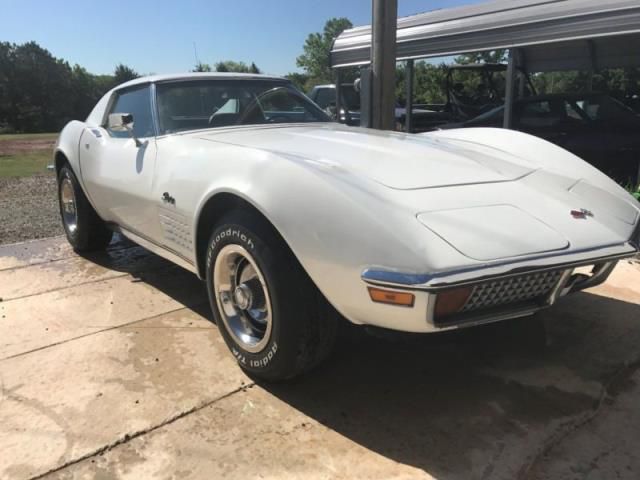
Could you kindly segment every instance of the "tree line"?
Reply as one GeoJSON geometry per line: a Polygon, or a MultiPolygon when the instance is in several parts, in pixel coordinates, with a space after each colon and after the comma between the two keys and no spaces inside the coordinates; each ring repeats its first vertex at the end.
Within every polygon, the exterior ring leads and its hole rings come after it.
{"type": "Polygon", "coordinates": [[[30,42],[19,45],[0,41],[0,132],[41,132],[58,131],[69,121],[73,119],[85,118],[102,95],[116,85],[140,76],[133,69],[121,64],[116,66],[112,75],[94,75],[79,65],[70,65],[67,61],[55,57],[35,42],[30,42]]]}
{"type": "MultiPolygon", "coordinates": [[[[111,75],[94,75],[78,64],[71,66],[67,61],[57,58],[35,42],[20,44],[0,42],[0,132],[38,132],[59,131],[70,119],[84,119],[102,95],[115,86],[140,76],[134,69],[122,64],[117,65],[111,75]]],[[[591,76],[586,72],[558,72],[533,74],[530,79],[538,93],[579,92],[591,89],[608,93],[635,108],[640,107],[640,68],[601,70],[591,76]]],[[[353,27],[348,18],[333,18],[327,21],[322,32],[311,33],[304,42],[302,54],[297,57],[296,64],[302,71],[285,74],[301,91],[308,92],[317,84],[333,83],[335,76],[329,65],[329,53],[334,39],[344,30],[353,27]]],[[[430,104],[443,103],[446,99],[447,64],[417,61],[414,67],[415,103],[430,104]]],[[[198,62],[192,70],[197,72],[233,72],[262,73],[257,64],[226,60],[211,64],[198,62]]],[[[505,62],[507,52],[500,50],[493,52],[457,56],[455,63],[505,62]]],[[[396,72],[396,97],[402,104],[405,94],[405,66],[399,63],[396,72]]],[[[344,81],[354,81],[360,73],[356,68],[344,70],[344,81]]]]}

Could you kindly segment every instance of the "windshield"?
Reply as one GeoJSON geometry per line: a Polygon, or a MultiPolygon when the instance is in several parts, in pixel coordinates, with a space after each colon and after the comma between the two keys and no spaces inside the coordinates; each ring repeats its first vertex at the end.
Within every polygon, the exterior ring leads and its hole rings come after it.
{"type": "Polygon", "coordinates": [[[302,94],[297,91],[287,82],[250,80],[223,80],[198,80],[157,84],[157,98],[160,134],[165,134],[183,131],[237,125],[246,125],[288,123],[331,122],[330,118],[302,94]]]}

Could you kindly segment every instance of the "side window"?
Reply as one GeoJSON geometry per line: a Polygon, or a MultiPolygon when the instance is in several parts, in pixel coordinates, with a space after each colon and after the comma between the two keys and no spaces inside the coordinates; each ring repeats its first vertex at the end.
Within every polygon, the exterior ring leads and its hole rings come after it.
{"type": "MultiPolygon", "coordinates": [[[[142,138],[154,135],[153,124],[151,110],[151,104],[149,87],[145,86],[134,90],[128,90],[118,95],[109,112],[110,113],[125,113],[132,114],[134,123],[133,131],[136,137],[142,138]]],[[[128,132],[117,132],[109,130],[111,137],[122,138],[129,138],[128,132]]]]}
{"type": "Polygon", "coordinates": [[[577,125],[587,123],[587,119],[584,112],[580,108],[579,104],[571,102],[565,101],[564,106],[566,112],[566,116],[567,120],[577,125]]]}
{"type": "Polygon", "coordinates": [[[558,113],[553,111],[552,104],[548,101],[540,101],[538,102],[531,102],[523,105],[520,114],[519,122],[522,127],[540,128],[545,127],[552,127],[562,120],[562,117],[558,113]]]}
{"type": "Polygon", "coordinates": [[[566,112],[567,117],[574,120],[583,121],[583,119],[576,107],[572,104],[565,100],[564,105],[566,112]]]}
{"type": "Polygon", "coordinates": [[[335,90],[326,88],[319,89],[316,97],[315,102],[320,108],[325,109],[329,106],[330,103],[335,103],[335,90]]]}

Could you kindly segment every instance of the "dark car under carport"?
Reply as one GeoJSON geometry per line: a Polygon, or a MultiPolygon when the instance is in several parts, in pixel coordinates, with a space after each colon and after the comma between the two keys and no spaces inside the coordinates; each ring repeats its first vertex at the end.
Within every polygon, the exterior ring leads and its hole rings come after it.
{"type": "MultiPolygon", "coordinates": [[[[640,157],[640,117],[632,110],[617,100],[607,95],[599,93],[586,93],[582,94],[558,94],[542,95],[520,99],[514,103],[513,118],[513,128],[548,140],[572,152],[624,185],[634,185],[638,181],[640,157]]],[[[465,122],[446,124],[441,129],[467,127],[503,127],[504,107],[501,106],[465,122]]]]}

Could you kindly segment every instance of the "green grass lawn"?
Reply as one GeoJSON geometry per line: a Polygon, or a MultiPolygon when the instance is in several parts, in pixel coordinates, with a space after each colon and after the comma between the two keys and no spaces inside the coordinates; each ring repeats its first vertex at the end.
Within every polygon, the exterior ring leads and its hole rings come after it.
{"type": "Polygon", "coordinates": [[[38,133],[36,134],[0,134],[0,142],[4,141],[17,140],[42,139],[55,140],[59,134],[57,133],[38,133]]]}
{"type": "Polygon", "coordinates": [[[53,162],[52,157],[52,152],[44,151],[15,155],[0,156],[0,177],[17,177],[28,176],[48,172],[46,167],[53,162]]]}
{"type": "Polygon", "coordinates": [[[40,134],[0,134],[0,178],[30,176],[36,174],[43,174],[48,172],[46,166],[52,163],[53,145],[57,137],[58,133],[44,133],[40,134]]]}

